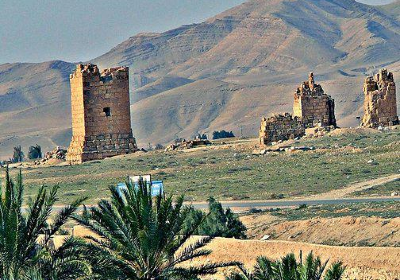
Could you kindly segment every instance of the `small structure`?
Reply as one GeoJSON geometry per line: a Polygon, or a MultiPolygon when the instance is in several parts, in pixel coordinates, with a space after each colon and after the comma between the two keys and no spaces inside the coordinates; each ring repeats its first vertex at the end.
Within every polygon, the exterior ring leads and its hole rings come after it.
{"type": "Polygon", "coordinates": [[[282,140],[294,139],[298,137],[302,137],[305,133],[305,128],[303,123],[299,117],[294,117],[288,113],[283,114],[276,114],[269,118],[262,117],[260,132],[260,145],[266,145],[272,142],[276,142],[282,140]]]}
{"type": "Polygon", "coordinates": [[[122,67],[106,69],[101,73],[96,65],[89,64],[85,65],[79,64],[74,72],[70,77],[71,89],[72,125],[73,136],[67,154],[67,160],[72,164],[79,164],[86,161],[104,158],[133,152],[137,150],[136,141],[132,134],[130,111],[129,86],[129,71],[128,67],[122,67]]]}
{"type": "Polygon", "coordinates": [[[314,127],[334,129],[336,126],[336,120],[334,110],[335,108],[334,101],[329,95],[325,94],[321,85],[315,84],[314,77],[314,73],[309,73],[309,80],[302,83],[300,87],[298,87],[294,95],[293,116],[289,113],[281,114],[276,114],[269,118],[262,118],[259,136],[260,145],[264,145],[281,140],[286,140],[304,136],[306,129],[314,128],[314,127]]]}
{"type": "Polygon", "coordinates": [[[396,87],[393,76],[393,73],[389,72],[385,69],[381,69],[374,77],[367,77],[364,84],[364,114],[361,125],[364,127],[374,128],[391,126],[399,124],[399,119],[397,114],[396,91],[396,87]]]}

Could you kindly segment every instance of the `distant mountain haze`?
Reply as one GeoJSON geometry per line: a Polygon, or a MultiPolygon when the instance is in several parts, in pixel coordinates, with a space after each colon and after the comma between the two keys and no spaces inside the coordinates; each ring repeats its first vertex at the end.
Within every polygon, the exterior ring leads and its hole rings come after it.
{"type": "MultiPolygon", "coordinates": [[[[39,62],[53,60],[76,61],[84,61],[100,55],[127,38],[135,34],[143,32],[163,32],[185,24],[201,22],[210,17],[245,1],[245,0],[133,0],[105,1],[88,0],[84,1],[76,0],[65,1],[61,0],[43,1],[19,0],[17,1],[0,1],[0,44],[0,63],[25,62],[39,62]]],[[[361,2],[375,5],[388,4],[391,0],[362,0],[361,2]]]]}
{"type": "MultiPolygon", "coordinates": [[[[133,131],[140,145],[167,143],[178,137],[190,138],[197,133],[211,134],[215,130],[232,130],[237,134],[241,131],[248,136],[257,136],[261,116],[275,112],[291,112],[295,88],[306,79],[309,71],[314,71],[316,80],[336,100],[336,117],[340,126],[353,126],[358,124],[356,116],[362,115],[363,94],[362,90],[364,77],[385,66],[394,73],[396,81],[400,84],[400,26],[399,15],[400,1],[384,6],[375,7],[348,0],[252,0],[196,24],[186,25],[160,33],[141,33],[129,38],[102,55],[89,61],[104,67],[126,65],[130,67],[131,81],[132,121],[133,131]]],[[[67,146],[71,136],[69,74],[74,67],[74,63],[53,61],[42,63],[21,63],[0,65],[0,158],[11,156],[13,145],[21,144],[25,147],[40,143],[45,151],[57,145],[67,146]]],[[[85,16],[76,21],[88,28],[85,16]]]]}

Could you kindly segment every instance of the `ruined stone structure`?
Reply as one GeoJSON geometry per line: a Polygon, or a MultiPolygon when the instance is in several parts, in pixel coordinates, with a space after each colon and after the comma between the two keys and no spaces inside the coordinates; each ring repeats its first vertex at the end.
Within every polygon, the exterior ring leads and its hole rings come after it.
{"type": "Polygon", "coordinates": [[[137,149],[135,139],[132,134],[130,115],[129,82],[129,68],[123,67],[106,69],[101,73],[96,65],[89,64],[85,65],[79,64],[74,72],[70,77],[71,91],[72,124],[73,136],[67,154],[67,161],[73,164],[78,164],[86,161],[104,158],[133,152],[137,149]]]}
{"type": "Polygon", "coordinates": [[[306,128],[319,127],[329,127],[329,129],[336,127],[336,121],[334,111],[334,101],[329,95],[325,94],[320,84],[315,84],[313,73],[310,73],[308,81],[302,83],[302,84],[297,90],[294,96],[293,116],[288,113],[275,115],[267,119],[265,118],[262,119],[259,134],[260,145],[264,145],[281,140],[286,140],[304,136],[306,128]]]}
{"type": "Polygon", "coordinates": [[[313,73],[310,73],[308,81],[302,83],[302,84],[297,90],[294,96],[294,105],[293,107],[294,115],[300,118],[307,127],[324,126],[336,126],[336,121],[334,111],[334,101],[329,95],[325,94],[323,89],[321,85],[315,84],[314,77],[313,73]]]}
{"type": "Polygon", "coordinates": [[[389,72],[385,69],[381,69],[375,76],[366,78],[364,85],[364,93],[365,97],[364,104],[364,116],[362,120],[362,126],[367,127],[376,128],[380,126],[389,126],[399,124],[399,119],[397,114],[396,91],[396,86],[394,81],[393,74],[389,72]]]}
{"type": "Polygon", "coordinates": [[[292,139],[303,136],[305,133],[305,127],[303,123],[299,117],[294,117],[288,113],[283,114],[276,114],[269,118],[262,117],[260,132],[259,137],[260,141],[260,145],[264,145],[281,140],[285,140],[292,139]]]}

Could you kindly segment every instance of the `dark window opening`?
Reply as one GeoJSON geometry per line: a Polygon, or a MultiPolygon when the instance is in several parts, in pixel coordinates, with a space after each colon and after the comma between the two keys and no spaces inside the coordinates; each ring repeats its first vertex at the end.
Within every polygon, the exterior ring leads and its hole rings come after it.
{"type": "Polygon", "coordinates": [[[103,110],[103,111],[107,117],[110,117],[111,115],[111,111],[110,107],[105,107],[103,110]]]}

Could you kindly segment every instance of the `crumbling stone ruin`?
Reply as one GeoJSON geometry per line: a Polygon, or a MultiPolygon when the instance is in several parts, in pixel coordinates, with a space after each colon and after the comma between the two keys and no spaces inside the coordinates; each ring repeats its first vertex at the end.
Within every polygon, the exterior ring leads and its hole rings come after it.
{"type": "Polygon", "coordinates": [[[366,78],[364,85],[364,93],[365,97],[364,104],[364,115],[361,125],[365,127],[376,128],[380,126],[384,127],[399,124],[399,119],[397,114],[396,91],[396,87],[393,76],[393,73],[389,72],[385,69],[381,69],[375,76],[366,78]]]}
{"type": "Polygon", "coordinates": [[[294,139],[298,137],[302,137],[305,133],[305,127],[303,123],[299,117],[294,117],[288,113],[283,114],[276,114],[269,118],[262,117],[260,132],[260,137],[259,137],[261,145],[266,145],[272,142],[276,142],[282,140],[294,139]]]}
{"type": "Polygon", "coordinates": [[[72,164],[79,164],[86,161],[104,158],[133,152],[137,150],[136,141],[132,134],[130,115],[129,84],[129,67],[124,67],[105,69],[101,73],[96,65],[89,64],[85,65],[79,64],[73,74],[70,75],[71,93],[72,123],[73,136],[67,154],[67,160],[72,164]]]}
{"type": "Polygon", "coordinates": [[[300,87],[298,87],[294,97],[293,115],[299,117],[305,125],[306,127],[325,126],[336,126],[336,121],[334,111],[334,101],[329,95],[325,94],[323,89],[321,85],[315,84],[314,77],[313,73],[309,73],[309,80],[302,83],[300,87]]]}
{"type": "Polygon", "coordinates": [[[336,120],[334,112],[334,100],[328,95],[324,93],[321,85],[315,83],[313,73],[310,73],[308,81],[302,83],[300,87],[298,87],[294,95],[293,115],[287,113],[274,115],[268,119],[264,117],[262,119],[259,134],[260,145],[264,145],[281,140],[286,140],[304,136],[306,129],[317,127],[329,127],[330,130],[336,127],[336,120]]]}
{"type": "Polygon", "coordinates": [[[65,160],[66,158],[66,156],[67,150],[64,149],[59,146],[56,147],[56,148],[51,151],[46,152],[45,155],[43,159],[45,161],[52,159],[56,159],[65,160]]]}
{"type": "Polygon", "coordinates": [[[182,141],[173,143],[169,145],[165,148],[165,151],[184,150],[198,147],[210,145],[211,143],[210,141],[205,139],[197,139],[186,141],[188,140],[183,139],[182,141]]]}

